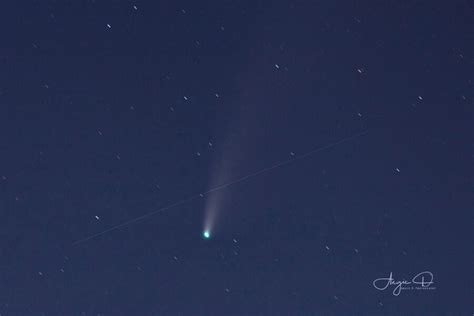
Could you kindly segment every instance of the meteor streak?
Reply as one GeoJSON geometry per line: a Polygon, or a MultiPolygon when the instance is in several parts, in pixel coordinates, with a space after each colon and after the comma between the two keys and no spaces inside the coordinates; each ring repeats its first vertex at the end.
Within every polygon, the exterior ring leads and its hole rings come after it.
{"type": "MultiPolygon", "coordinates": [[[[77,245],[85,242],[110,232],[129,225],[133,223],[141,221],[154,215],[202,197],[208,194],[247,180],[272,170],[283,166],[309,157],[314,154],[334,147],[364,135],[368,133],[368,131],[363,131],[330,144],[320,147],[314,149],[300,155],[295,155],[293,154],[291,158],[277,163],[229,182],[219,185],[204,192],[194,195],[182,200],[161,208],[129,220],[105,230],[76,241],[71,245],[77,245]]],[[[207,228],[203,233],[204,239],[209,239],[211,236],[209,228],[207,228]]]]}

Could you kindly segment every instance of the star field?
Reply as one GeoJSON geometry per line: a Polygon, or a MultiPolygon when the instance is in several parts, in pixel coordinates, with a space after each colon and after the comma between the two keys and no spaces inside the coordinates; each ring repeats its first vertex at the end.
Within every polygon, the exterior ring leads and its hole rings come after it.
{"type": "Polygon", "coordinates": [[[472,313],[474,170],[474,85],[473,4],[468,1],[177,1],[31,1],[2,3],[0,58],[0,315],[463,315],[472,313]],[[395,281],[412,282],[394,296],[392,284],[382,291],[372,285],[377,278],[388,278],[391,272],[395,281]],[[414,276],[426,270],[434,275],[433,285],[418,284],[414,276]]]}

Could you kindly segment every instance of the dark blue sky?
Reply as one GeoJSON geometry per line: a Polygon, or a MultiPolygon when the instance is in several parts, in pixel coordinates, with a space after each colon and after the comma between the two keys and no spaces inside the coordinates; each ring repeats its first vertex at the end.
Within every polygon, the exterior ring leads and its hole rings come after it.
{"type": "Polygon", "coordinates": [[[12,1],[2,5],[0,55],[0,314],[5,315],[469,315],[473,313],[474,250],[473,242],[474,176],[474,4],[466,1],[12,1]],[[430,290],[405,289],[396,297],[391,286],[384,291],[374,288],[373,281],[393,274],[394,281],[409,280],[424,270],[435,276],[430,290]],[[289,159],[292,162],[163,211],[138,222],[101,234],[110,228],[289,159]],[[201,235],[208,213],[205,209],[217,199],[211,240],[204,240],[201,235]],[[306,152],[326,146],[330,147],[300,159],[306,152]],[[76,244],[72,243],[99,233],[98,237],[76,244]],[[331,145],[360,133],[365,133],[338,145],[331,145]]]}

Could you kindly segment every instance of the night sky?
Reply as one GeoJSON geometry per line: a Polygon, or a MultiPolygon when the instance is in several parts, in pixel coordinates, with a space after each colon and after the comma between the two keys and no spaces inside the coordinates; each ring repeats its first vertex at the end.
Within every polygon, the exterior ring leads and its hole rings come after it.
{"type": "Polygon", "coordinates": [[[474,311],[474,2],[401,0],[365,1],[211,1],[47,0],[41,1],[3,1],[0,12],[0,315],[471,315],[474,311]],[[432,272],[433,284],[403,289],[395,296],[393,283],[384,290],[375,288],[374,279],[393,277],[393,281],[414,282],[413,277],[422,272],[432,272]]]}

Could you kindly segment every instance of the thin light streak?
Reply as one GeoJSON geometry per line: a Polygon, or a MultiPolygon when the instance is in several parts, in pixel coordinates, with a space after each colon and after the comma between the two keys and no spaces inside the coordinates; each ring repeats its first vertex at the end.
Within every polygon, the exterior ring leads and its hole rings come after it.
{"type": "Polygon", "coordinates": [[[228,187],[272,170],[289,164],[309,157],[314,154],[334,147],[364,135],[368,133],[368,131],[363,131],[365,132],[358,133],[322,147],[319,147],[300,155],[296,155],[291,158],[274,164],[270,166],[226,183],[219,185],[204,192],[189,197],[164,207],[145,214],[111,227],[105,230],[76,241],[71,245],[77,245],[118,229],[140,221],[162,212],[178,206],[192,201],[198,198],[201,198],[205,195],[228,187]]]}

